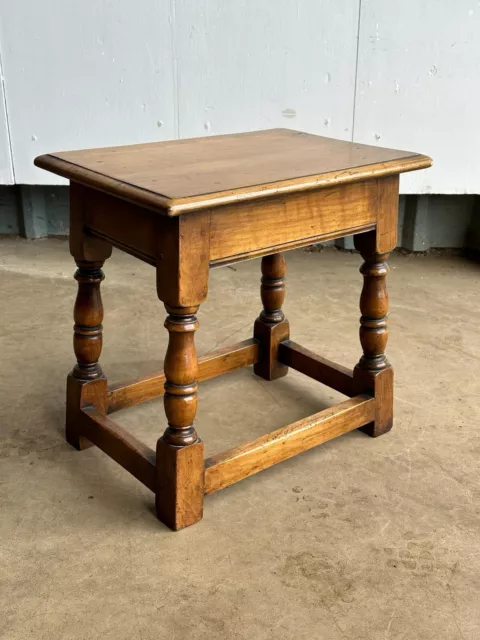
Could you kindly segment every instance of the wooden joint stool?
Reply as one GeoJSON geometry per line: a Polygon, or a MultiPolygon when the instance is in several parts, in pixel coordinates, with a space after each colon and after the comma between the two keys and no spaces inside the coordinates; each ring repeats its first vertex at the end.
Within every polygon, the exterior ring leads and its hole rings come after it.
{"type": "Polygon", "coordinates": [[[157,517],[174,531],[193,524],[202,518],[204,496],[358,427],[375,438],[392,427],[393,371],[386,358],[388,296],[385,283],[388,255],[396,245],[399,173],[431,166],[430,157],[340,141],[282,129],[242,134],[50,154],[36,158],[36,165],[70,179],[71,207],[70,248],[77,265],[78,293],[74,309],[74,349],[77,362],[67,381],[66,440],[78,450],[95,444],[155,493],[157,517]],[[289,339],[289,325],[282,310],[285,291],[285,259],[282,252],[355,233],[355,246],[365,260],[361,268],[364,280],[360,301],[360,338],[363,354],[353,371],[312,353],[289,339]],[[339,391],[349,398],[344,402],[223,453],[204,460],[204,446],[195,429],[198,383],[235,369],[253,364],[255,374],[269,381],[282,377],[292,368],[339,391]],[[100,366],[103,310],[100,292],[103,262],[111,255],[112,245],[156,267],[158,297],[166,306],[169,341],[163,371],[126,383],[109,386],[100,366]],[[252,338],[197,360],[194,342],[198,308],[207,298],[209,268],[262,255],[261,301],[264,307],[254,325],[252,338]],[[168,425],[154,452],[108,417],[111,412],[163,395],[168,425]]]}

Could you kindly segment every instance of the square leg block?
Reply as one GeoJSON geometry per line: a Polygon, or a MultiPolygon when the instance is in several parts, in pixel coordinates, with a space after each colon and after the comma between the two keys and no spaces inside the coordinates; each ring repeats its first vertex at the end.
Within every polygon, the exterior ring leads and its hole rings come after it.
{"type": "Polygon", "coordinates": [[[155,500],[157,518],[173,530],[178,530],[191,525],[201,520],[203,513],[204,485],[204,445],[200,440],[191,445],[179,448],[166,443],[160,438],[157,444],[157,455],[156,459],[157,475],[156,495],[155,500]]]}
{"type": "Polygon", "coordinates": [[[354,370],[353,384],[355,393],[367,393],[371,395],[375,398],[375,420],[360,429],[372,437],[378,437],[390,431],[393,425],[394,377],[394,372],[391,366],[377,372],[364,370],[357,366],[354,370]]]}
{"type": "Polygon", "coordinates": [[[280,343],[289,338],[289,324],[286,319],[279,323],[271,326],[260,319],[256,319],[254,327],[254,336],[260,345],[260,359],[254,366],[254,370],[255,374],[267,380],[274,380],[286,376],[288,372],[288,367],[278,360],[278,352],[280,343]]]}
{"type": "Polygon", "coordinates": [[[81,433],[82,417],[81,409],[87,405],[94,406],[102,413],[105,414],[107,405],[107,380],[103,378],[87,382],[77,379],[70,373],[67,378],[66,416],[65,431],[65,436],[68,443],[78,450],[82,450],[87,449],[94,445],[81,433]]]}

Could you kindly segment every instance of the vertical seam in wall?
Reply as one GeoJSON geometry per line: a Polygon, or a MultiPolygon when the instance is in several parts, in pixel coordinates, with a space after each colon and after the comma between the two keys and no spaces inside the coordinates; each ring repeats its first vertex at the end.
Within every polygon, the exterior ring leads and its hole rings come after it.
{"type": "Polygon", "coordinates": [[[5,115],[6,127],[6,131],[7,141],[10,157],[11,174],[13,180],[13,184],[16,184],[15,170],[14,165],[13,154],[12,141],[10,131],[10,126],[8,112],[6,93],[6,88],[4,79],[2,51],[0,45],[0,81],[2,86],[3,98],[3,107],[5,115]]]}
{"type": "Polygon", "coordinates": [[[358,5],[357,35],[356,53],[355,72],[353,102],[352,125],[351,129],[352,131],[352,141],[354,141],[355,127],[356,110],[357,90],[358,74],[359,64],[360,40],[361,14],[362,4],[362,0],[359,0],[358,5]]]}
{"type": "Polygon", "coordinates": [[[180,125],[179,102],[178,64],[177,56],[176,37],[176,0],[170,0],[170,35],[172,54],[172,72],[173,90],[174,112],[174,123],[175,135],[177,139],[180,137],[180,125]]]}

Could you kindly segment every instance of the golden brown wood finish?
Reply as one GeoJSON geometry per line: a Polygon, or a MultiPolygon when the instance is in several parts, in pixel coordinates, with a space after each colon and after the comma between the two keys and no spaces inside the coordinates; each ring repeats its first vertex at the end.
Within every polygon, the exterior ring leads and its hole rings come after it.
{"type": "Polygon", "coordinates": [[[194,341],[194,334],[199,325],[196,316],[197,307],[183,309],[166,308],[169,313],[165,322],[165,326],[169,332],[169,341],[164,366],[164,370],[166,379],[164,400],[165,410],[169,426],[163,436],[165,442],[180,447],[195,443],[198,437],[193,424],[197,408],[198,370],[198,364],[194,341]]]}
{"type": "Polygon", "coordinates": [[[263,257],[261,265],[262,274],[260,291],[263,308],[254,325],[254,337],[260,344],[260,358],[254,366],[255,374],[268,380],[277,379],[286,375],[288,371],[287,367],[278,360],[278,343],[289,338],[289,324],[284,315],[282,308],[285,295],[285,284],[286,262],[282,253],[263,257]]]}
{"type": "Polygon", "coordinates": [[[103,262],[96,262],[76,261],[78,268],[74,276],[78,284],[78,290],[74,310],[74,335],[73,344],[77,362],[71,374],[76,378],[86,381],[102,377],[103,373],[98,361],[101,353],[102,345],[102,330],[103,308],[100,290],[100,284],[105,277],[102,270],[103,262]]]}
{"type": "Polygon", "coordinates": [[[101,412],[105,412],[107,399],[107,384],[99,362],[102,345],[102,330],[103,308],[100,290],[100,284],[104,277],[101,267],[111,254],[112,249],[111,244],[101,239],[92,237],[85,231],[86,199],[86,189],[80,185],[72,185],[70,196],[70,250],[77,263],[75,278],[78,284],[76,301],[74,307],[74,331],[73,344],[77,362],[67,379],[66,425],[66,440],[78,450],[90,447],[92,443],[86,439],[81,431],[81,408],[87,403],[96,405],[101,412]]]}
{"type": "Polygon", "coordinates": [[[172,308],[199,306],[206,299],[208,290],[210,244],[210,215],[208,211],[201,211],[188,216],[163,221],[158,239],[157,260],[157,292],[159,299],[172,308]]]}
{"type": "Polygon", "coordinates": [[[363,355],[354,370],[354,389],[356,393],[362,392],[371,393],[375,396],[377,403],[377,411],[374,422],[365,427],[364,431],[373,437],[384,434],[391,429],[393,422],[393,371],[385,355],[385,350],[388,338],[388,295],[386,287],[386,276],[389,270],[387,263],[388,253],[380,254],[375,251],[378,243],[376,232],[365,233],[354,237],[355,246],[360,252],[365,261],[360,270],[364,278],[364,282],[360,300],[360,308],[362,315],[360,319],[360,340],[363,350],[363,355]]]}
{"type": "Polygon", "coordinates": [[[169,341],[164,365],[165,381],[164,407],[169,426],[157,443],[156,513],[159,519],[172,529],[176,530],[192,524],[203,516],[203,444],[198,437],[194,425],[197,407],[198,363],[194,340],[194,334],[198,326],[196,315],[199,305],[206,299],[208,288],[210,241],[210,211],[195,212],[189,216],[164,220],[161,233],[157,236],[156,270],[157,274],[157,295],[165,304],[168,314],[165,325],[169,332],[169,341]]]}
{"type": "Polygon", "coordinates": [[[169,341],[164,366],[166,382],[165,387],[164,403],[168,426],[163,435],[157,442],[157,466],[156,507],[157,517],[169,527],[176,530],[192,524],[201,518],[203,513],[203,444],[198,437],[194,425],[194,421],[197,409],[198,365],[194,339],[194,334],[199,325],[196,316],[197,306],[185,308],[178,307],[172,308],[167,306],[168,316],[164,324],[169,332],[169,341]]]}
{"type": "Polygon", "coordinates": [[[75,309],[75,349],[78,364],[67,380],[67,440],[79,449],[94,443],[154,491],[157,517],[174,530],[196,523],[203,515],[203,496],[359,426],[375,437],[388,430],[392,425],[393,372],[384,355],[387,333],[386,258],[396,242],[399,173],[429,166],[432,161],[425,156],[323,138],[285,130],[273,130],[255,133],[54,154],[37,158],[36,164],[71,179],[71,252],[77,263],[78,294],[75,309]],[[280,252],[353,233],[364,259],[360,338],[364,354],[353,372],[316,355],[289,340],[289,328],[283,314],[285,261],[280,252]],[[267,379],[279,378],[291,367],[354,398],[205,461],[204,447],[195,430],[198,381],[253,363],[257,374],[267,379]],[[164,371],[110,389],[100,367],[102,309],[100,290],[102,264],[109,256],[113,245],[156,267],[157,294],[168,310],[169,342],[164,371]],[[194,342],[197,309],[207,297],[209,267],[241,260],[263,255],[261,296],[264,308],[255,324],[254,339],[197,360],[194,342]],[[169,426],[157,443],[156,454],[106,417],[106,413],[163,395],[169,426]]]}
{"type": "MultiPolygon", "coordinates": [[[[259,344],[252,338],[215,351],[198,359],[198,381],[202,382],[233,370],[251,365],[258,361],[259,355],[259,344]]],[[[108,394],[108,414],[117,411],[164,395],[165,374],[163,370],[146,376],[110,386],[108,394]]]]}
{"type": "Polygon", "coordinates": [[[84,396],[89,395],[90,399],[104,411],[106,406],[106,398],[107,388],[102,369],[98,361],[100,356],[102,345],[102,332],[103,308],[100,291],[100,283],[104,277],[101,268],[103,262],[97,262],[77,261],[78,268],[75,275],[78,285],[77,295],[74,307],[74,333],[73,344],[77,362],[72,371],[67,378],[67,395],[65,433],[66,439],[70,444],[79,450],[88,448],[91,444],[80,430],[81,424],[80,408],[85,404],[84,396]],[[94,386],[90,383],[100,381],[104,384],[94,386]],[[91,395],[93,388],[97,393],[91,395]],[[88,382],[89,386],[83,389],[88,382]]]}
{"type": "Polygon", "coordinates": [[[353,390],[353,371],[318,355],[290,340],[279,343],[278,357],[280,362],[348,396],[352,397],[355,393],[353,390]]]}
{"type": "Polygon", "coordinates": [[[99,262],[103,262],[111,256],[112,250],[112,244],[104,239],[93,236],[89,231],[87,216],[91,207],[90,198],[92,191],[80,184],[75,183],[71,183],[70,188],[70,227],[69,240],[70,252],[75,260],[90,262],[94,263],[99,262]]]}
{"type": "MultiPolygon", "coordinates": [[[[177,293],[170,290],[177,282],[168,275],[176,271],[179,277],[183,272],[183,283],[189,282],[185,270],[189,268],[205,274],[207,264],[218,265],[307,245],[312,243],[374,228],[384,183],[384,179],[349,184],[342,188],[336,186],[292,195],[288,198],[278,197],[252,202],[248,201],[171,219],[157,216],[154,212],[83,186],[82,196],[84,203],[84,224],[90,242],[105,241],[156,267],[163,297],[177,293]],[[133,218],[135,225],[128,224],[133,218]]],[[[205,291],[207,286],[205,275],[201,283],[205,291]]]]}
{"type": "Polygon", "coordinates": [[[354,389],[356,393],[367,393],[375,397],[375,416],[373,421],[361,429],[371,437],[378,437],[390,431],[393,425],[394,383],[394,372],[393,367],[389,366],[382,370],[376,371],[371,371],[362,369],[357,365],[354,370],[354,389]]]}
{"type": "Polygon", "coordinates": [[[386,287],[386,276],[389,270],[387,263],[388,254],[379,254],[375,252],[375,243],[376,235],[374,231],[370,233],[355,236],[355,246],[360,252],[365,261],[359,270],[364,277],[363,287],[360,299],[360,308],[362,315],[360,319],[360,340],[364,354],[361,358],[359,364],[360,368],[374,371],[383,369],[389,365],[384,352],[388,338],[388,323],[387,319],[388,307],[388,295],[386,287]]]}
{"type": "Polygon", "coordinates": [[[156,461],[157,471],[156,496],[156,510],[157,516],[162,522],[175,531],[196,523],[203,517],[204,480],[204,447],[201,441],[182,447],[174,447],[160,438],[157,443],[156,461]]]}
{"type": "Polygon", "coordinates": [[[93,443],[86,438],[82,430],[83,418],[81,411],[85,406],[95,406],[101,414],[106,414],[107,392],[107,381],[104,377],[95,379],[90,381],[82,381],[75,377],[70,373],[67,377],[66,418],[65,427],[65,434],[67,442],[78,450],[83,450],[91,447],[93,443]]]}
{"type": "MultiPolygon", "coordinates": [[[[206,299],[208,264],[219,265],[308,245],[316,242],[375,229],[376,222],[383,234],[378,234],[379,241],[384,243],[396,241],[396,211],[398,207],[398,176],[388,177],[332,186],[284,196],[251,201],[244,201],[171,219],[160,216],[149,210],[87,187],[75,186],[76,191],[81,191],[82,197],[84,235],[90,243],[106,242],[108,246],[113,245],[157,267],[160,298],[171,305],[178,292],[171,289],[178,286],[181,293],[189,281],[188,269],[198,274],[193,283],[199,290],[182,292],[206,299]],[[178,282],[168,274],[178,273],[178,282]],[[128,224],[134,218],[135,225],[128,224]]],[[[185,297],[181,304],[187,305],[185,297]]]]}
{"type": "Polygon", "coordinates": [[[269,467],[349,431],[353,430],[371,421],[374,416],[375,401],[367,395],[358,395],[336,406],[332,407],[228,451],[205,460],[205,493],[210,494],[269,467]]]}
{"type": "Polygon", "coordinates": [[[381,181],[371,180],[340,186],[333,186],[301,193],[293,194],[287,198],[279,196],[268,199],[229,205],[211,210],[211,237],[210,260],[214,263],[222,263],[233,257],[250,257],[263,254],[271,247],[273,252],[312,244],[324,238],[338,237],[338,233],[353,233],[374,228],[376,219],[376,210],[379,192],[382,188],[381,181]],[[232,234],[231,229],[235,228],[236,232],[232,234]]]}
{"type": "Polygon", "coordinates": [[[168,215],[174,216],[198,208],[208,208],[248,199],[267,198],[276,194],[286,194],[384,176],[427,167],[432,163],[430,158],[409,152],[357,144],[284,129],[274,129],[266,131],[100,149],[62,152],[38,157],[35,161],[36,165],[80,183],[168,215]]]}
{"type": "MultiPolygon", "coordinates": [[[[236,264],[236,263],[272,254],[278,252],[288,252],[292,250],[304,247],[308,247],[318,243],[321,243],[347,235],[352,235],[374,229],[374,223],[360,227],[350,228],[340,235],[336,232],[321,234],[317,236],[299,239],[292,242],[288,242],[266,247],[261,247],[259,243],[257,248],[247,251],[226,255],[224,257],[213,260],[209,263],[211,268],[216,268],[224,266],[236,264]]],[[[265,236],[265,240],[269,239],[265,236]]]]}
{"type": "Polygon", "coordinates": [[[102,347],[102,333],[103,307],[100,290],[100,284],[104,278],[102,267],[105,261],[111,254],[111,245],[102,240],[93,238],[85,233],[85,218],[86,214],[85,191],[83,187],[79,186],[74,188],[71,194],[71,214],[70,249],[78,267],[74,277],[78,283],[77,296],[74,307],[74,351],[78,361],[71,374],[80,380],[87,381],[102,377],[103,373],[98,362],[102,347]]]}
{"type": "Polygon", "coordinates": [[[170,221],[149,210],[107,194],[87,187],[83,187],[83,195],[85,211],[84,218],[84,227],[89,237],[97,241],[105,240],[122,250],[152,265],[156,265],[158,249],[158,238],[171,231],[170,221]]]}
{"type": "Polygon", "coordinates": [[[399,193],[399,175],[393,175],[380,181],[376,206],[376,220],[375,251],[379,254],[388,253],[394,250],[397,244],[397,240],[399,193]]]}

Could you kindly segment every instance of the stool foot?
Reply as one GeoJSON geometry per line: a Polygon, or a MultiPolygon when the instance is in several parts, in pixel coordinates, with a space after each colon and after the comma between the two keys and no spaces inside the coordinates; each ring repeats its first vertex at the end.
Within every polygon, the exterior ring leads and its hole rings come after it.
{"type": "Polygon", "coordinates": [[[67,378],[66,420],[65,425],[65,437],[67,442],[72,446],[79,451],[89,448],[94,445],[81,434],[81,409],[88,405],[94,405],[102,414],[106,415],[107,399],[107,380],[104,378],[94,380],[87,382],[79,380],[71,372],[67,378]]]}
{"type": "Polygon", "coordinates": [[[65,430],[65,436],[67,443],[77,450],[82,451],[91,447],[95,446],[85,438],[79,435],[77,429],[73,428],[67,424],[65,430]]]}
{"type": "Polygon", "coordinates": [[[156,459],[157,477],[156,496],[155,501],[157,518],[171,529],[176,531],[194,524],[203,518],[204,479],[204,445],[200,440],[190,445],[179,447],[169,444],[160,438],[157,443],[156,459]]]}
{"type": "Polygon", "coordinates": [[[279,344],[289,338],[289,322],[285,319],[281,322],[277,324],[267,324],[260,317],[255,321],[254,328],[254,337],[260,344],[260,360],[254,364],[254,370],[255,374],[267,380],[274,380],[286,376],[288,372],[288,366],[282,363],[278,359],[279,344]]]}
{"type": "Polygon", "coordinates": [[[354,376],[353,385],[356,393],[368,393],[374,396],[375,400],[375,421],[361,427],[361,430],[371,437],[378,437],[390,431],[393,425],[393,404],[394,372],[391,366],[377,372],[367,371],[357,366],[354,370],[354,376]]]}

